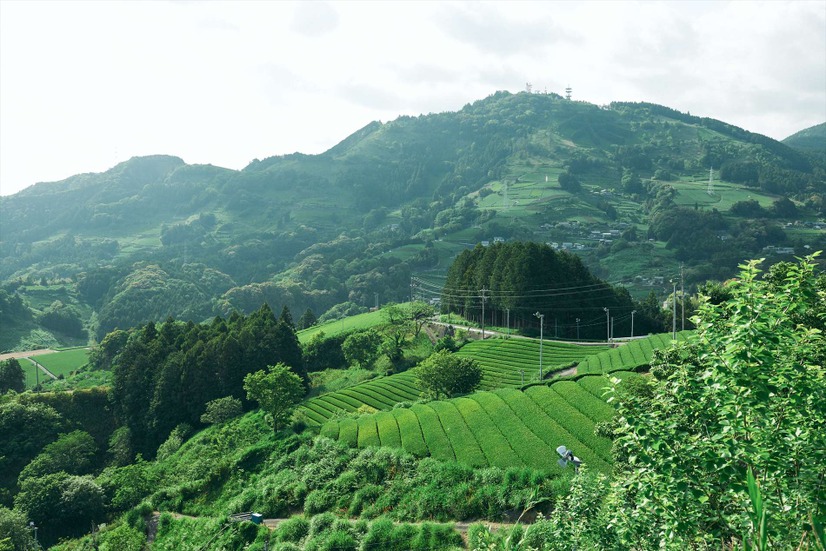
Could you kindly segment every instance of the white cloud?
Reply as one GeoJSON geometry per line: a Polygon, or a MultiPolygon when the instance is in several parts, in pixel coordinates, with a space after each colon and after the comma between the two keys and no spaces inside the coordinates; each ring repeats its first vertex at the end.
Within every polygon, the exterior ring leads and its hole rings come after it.
{"type": "Polygon", "coordinates": [[[559,92],[571,84],[575,98],[601,104],[616,100],[649,101],[711,117],[778,138],[826,120],[826,2],[485,2],[481,3],[373,2],[0,2],[0,193],[5,195],[38,181],[58,180],[79,172],[102,171],[133,155],[164,153],[181,156],[185,161],[242,168],[253,158],[300,151],[317,154],[371,121],[456,109],[501,89],[520,91],[530,81],[535,89],[559,92]]]}

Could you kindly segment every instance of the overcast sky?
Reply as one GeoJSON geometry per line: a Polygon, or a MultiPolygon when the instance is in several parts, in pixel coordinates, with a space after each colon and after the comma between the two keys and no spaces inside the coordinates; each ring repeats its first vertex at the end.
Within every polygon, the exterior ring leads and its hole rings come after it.
{"type": "Polygon", "coordinates": [[[240,170],[253,159],[294,152],[321,153],[373,120],[455,110],[500,90],[519,92],[531,81],[534,90],[561,93],[570,84],[575,99],[601,104],[617,101],[647,101],[717,119],[779,139],[826,120],[826,0],[785,2],[481,2],[164,2],[57,2],[0,0],[0,194],[7,195],[40,181],[56,181],[81,172],[101,172],[135,155],[172,154],[190,163],[208,163],[240,170]]]}

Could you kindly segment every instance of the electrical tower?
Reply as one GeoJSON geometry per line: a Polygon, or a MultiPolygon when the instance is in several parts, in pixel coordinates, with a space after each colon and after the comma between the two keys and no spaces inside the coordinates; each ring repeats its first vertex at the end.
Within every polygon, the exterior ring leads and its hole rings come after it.
{"type": "Polygon", "coordinates": [[[571,100],[572,94],[572,89],[569,84],[565,89],[566,96],[564,97],[568,100],[571,100]]]}
{"type": "Polygon", "coordinates": [[[526,92],[530,94],[531,92],[532,94],[532,83],[528,82],[526,84],[526,92]]]}
{"type": "Polygon", "coordinates": [[[709,178],[708,182],[707,193],[710,197],[714,195],[713,174],[713,169],[714,168],[710,167],[709,172],[709,178]]]}

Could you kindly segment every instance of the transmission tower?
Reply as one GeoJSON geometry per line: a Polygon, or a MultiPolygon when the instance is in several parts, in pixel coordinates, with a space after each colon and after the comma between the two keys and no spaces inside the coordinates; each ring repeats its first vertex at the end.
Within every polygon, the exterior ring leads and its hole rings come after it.
{"type": "Polygon", "coordinates": [[[572,89],[569,84],[565,89],[566,96],[565,96],[567,100],[571,100],[572,94],[572,89]]]}
{"type": "Polygon", "coordinates": [[[532,83],[528,82],[526,84],[526,92],[530,94],[531,92],[532,94],[532,83]]]}
{"type": "Polygon", "coordinates": [[[713,174],[713,169],[714,168],[710,167],[709,172],[709,178],[708,182],[707,193],[710,197],[714,195],[713,174]]]}

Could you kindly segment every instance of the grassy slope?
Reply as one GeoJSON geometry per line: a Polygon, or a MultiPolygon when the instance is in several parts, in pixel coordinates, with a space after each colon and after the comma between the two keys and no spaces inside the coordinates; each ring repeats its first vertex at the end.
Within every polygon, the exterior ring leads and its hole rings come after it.
{"type": "Polygon", "coordinates": [[[317,333],[323,332],[326,337],[330,337],[351,331],[368,329],[386,322],[383,312],[380,310],[357,315],[311,327],[297,332],[299,340],[302,344],[309,342],[317,333]]]}

